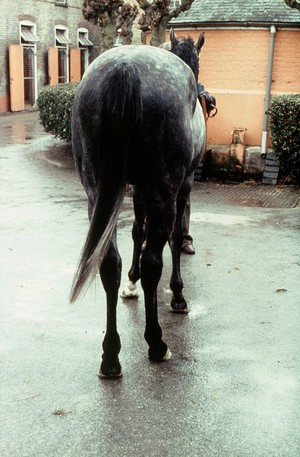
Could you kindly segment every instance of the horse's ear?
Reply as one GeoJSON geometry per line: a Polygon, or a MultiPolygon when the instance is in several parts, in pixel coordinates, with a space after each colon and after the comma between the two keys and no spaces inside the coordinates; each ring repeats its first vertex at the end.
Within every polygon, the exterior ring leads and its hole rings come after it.
{"type": "Polygon", "coordinates": [[[205,34],[206,33],[202,32],[199,37],[197,43],[195,45],[198,55],[199,54],[205,42],[205,34]]]}
{"type": "Polygon", "coordinates": [[[178,41],[175,35],[174,29],[172,27],[170,31],[170,36],[171,48],[172,48],[178,44],[178,41]]]}

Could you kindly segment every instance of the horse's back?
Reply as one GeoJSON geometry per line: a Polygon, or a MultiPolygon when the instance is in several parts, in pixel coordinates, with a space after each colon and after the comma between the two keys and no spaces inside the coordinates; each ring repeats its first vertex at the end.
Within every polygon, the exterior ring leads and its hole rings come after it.
{"type": "Polygon", "coordinates": [[[83,81],[91,77],[91,75],[98,71],[98,75],[103,71],[103,67],[108,64],[109,68],[110,67],[118,63],[127,63],[131,65],[137,65],[141,70],[141,72],[146,71],[148,76],[152,75],[158,72],[160,76],[170,71],[178,73],[177,77],[182,73],[180,72],[190,73],[189,67],[180,59],[172,53],[160,48],[143,45],[127,45],[110,49],[97,57],[89,66],[84,74],[82,81],[83,81]],[[177,65],[177,70],[173,67],[177,65]],[[181,69],[185,67],[185,71],[181,69]]]}
{"type": "Polygon", "coordinates": [[[138,75],[141,81],[141,88],[143,100],[143,106],[147,108],[147,102],[152,103],[156,96],[158,101],[155,106],[158,111],[162,105],[159,101],[172,104],[179,98],[184,102],[188,99],[191,104],[191,108],[194,109],[197,97],[197,93],[195,88],[195,80],[190,69],[181,59],[169,52],[159,48],[142,45],[133,46],[131,45],[111,49],[102,54],[91,63],[84,75],[79,92],[83,92],[81,98],[86,97],[88,93],[93,93],[94,104],[101,95],[101,91],[108,73],[122,66],[126,66],[134,68],[138,75]]]}

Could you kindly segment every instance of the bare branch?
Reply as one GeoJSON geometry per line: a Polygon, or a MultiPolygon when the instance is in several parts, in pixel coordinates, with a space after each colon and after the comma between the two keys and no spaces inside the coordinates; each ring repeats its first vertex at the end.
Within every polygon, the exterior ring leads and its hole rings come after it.
{"type": "Polygon", "coordinates": [[[290,8],[294,8],[300,11],[300,2],[299,4],[297,0],[285,0],[285,2],[290,8]]]}
{"type": "Polygon", "coordinates": [[[84,0],[83,5],[82,12],[85,19],[94,24],[104,27],[110,23],[115,21],[119,8],[123,6],[124,3],[123,0],[84,0]]]}
{"type": "Polygon", "coordinates": [[[90,22],[98,26],[101,39],[100,46],[100,52],[102,52],[114,45],[117,29],[121,28],[121,35],[123,38],[123,44],[131,44],[133,34],[132,31],[132,25],[138,13],[138,6],[127,3],[123,0],[84,0],[82,11],[84,18],[90,22]]]}
{"type": "Polygon", "coordinates": [[[144,12],[141,16],[139,20],[139,24],[142,31],[145,32],[151,29],[151,45],[158,46],[165,41],[165,35],[168,24],[171,19],[178,16],[182,12],[188,10],[193,2],[193,0],[182,0],[181,5],[174,9],[170,11],[170,0],[153,0],[151,4],[148,0],[137,0],[140,7],[144,12]]]}
{"type": "Polygon", "coordinates": [[[116,28],[122,30],[121,35],[124,39],[123,40],[123,44],[130,44],[132,39],[133,34],[132,29],[133,23],[138,14],[138,8],[134,5],[126,3],[126,4],[119,8],[119,14],[116,19],[116,28]]]}
{"type": "Polygon", "coordinates": [[[149,7],[151,7],[151,3],[150,3],[146,0],[137,0],[138,5],[139,3],[140,8],[144,10],[148,8],[149,7]]]}
{"type": "Polygon", "coordinates": [[[169,14],[170,18],[171,19],[177,17],[180,13],[189,9],[190,9],[191,6],[193,2],[193,0],[182,0],[181,5],[176,8],[173,10],[171,10],[169,14]]]}

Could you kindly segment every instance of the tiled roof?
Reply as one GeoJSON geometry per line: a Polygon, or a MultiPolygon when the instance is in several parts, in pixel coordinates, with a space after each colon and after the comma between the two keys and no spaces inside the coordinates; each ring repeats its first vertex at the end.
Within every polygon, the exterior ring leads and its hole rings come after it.
{"type": "Polygon", "coordinates": [[[277,24],[290,25],[298,23],[300,28],[300,11],[291,8],[286,5],[284,0],[194,0],[190,10],[182,13],[176,18],[171,21],[171,24],[182,25],[188,24],[192,25],[202,24],[220,24],[224,25],[234,23],[243,23],[248,25],[263,24],[277,24]]]}

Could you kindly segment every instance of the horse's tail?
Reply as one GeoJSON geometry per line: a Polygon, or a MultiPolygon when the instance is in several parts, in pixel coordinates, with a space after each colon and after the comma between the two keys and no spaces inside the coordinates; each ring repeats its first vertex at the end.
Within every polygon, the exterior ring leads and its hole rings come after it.
{"type": "Polygon", "coordinates": [[[94,278],[101,265],[116,227],[118,216],[123,200],[126,189],[127,179],[128,151],[131,145],[135,128],[142,114],[142,107],[139,76],[134,68],[127,64],[121,63],[107,74],[103,82],[99,105],[99,128],[97,133],[98,137],[96,147],[99,153],[96,159],[98,169],[93,171],[98,178],[97,198],[86,240],[74,278],[69,301],[74,302],[83,291],[87,290],[90,283],[94,278]]]}

